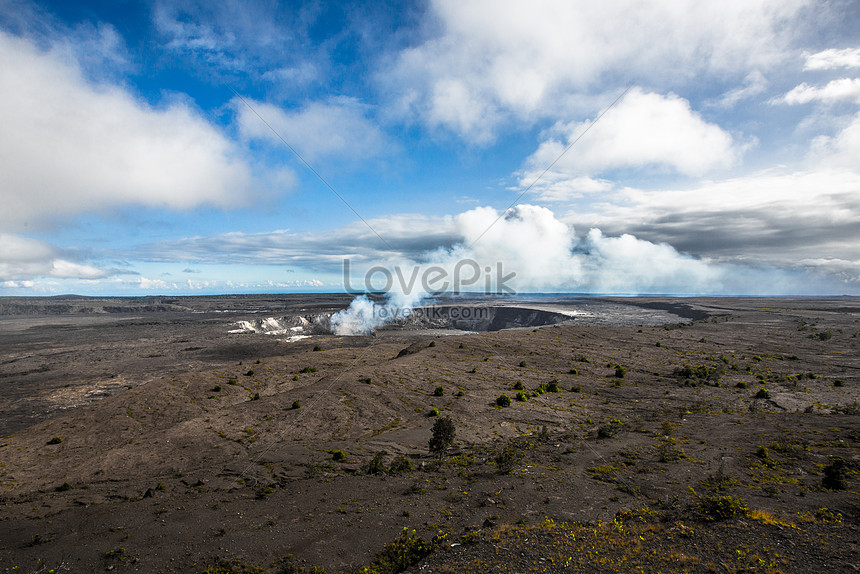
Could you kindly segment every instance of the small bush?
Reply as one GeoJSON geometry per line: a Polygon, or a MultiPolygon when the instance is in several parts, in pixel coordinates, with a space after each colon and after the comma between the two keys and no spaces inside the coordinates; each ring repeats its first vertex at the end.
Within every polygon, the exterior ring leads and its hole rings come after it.
{"type": "Polygon", "coordinates": [[[52,438],[45,444],[49,445],[53,445],[63,443],[62,438],[56,436],[52,438]]]}
{"type": "Polygon", "coordinates": [[[381,551],[375,556],[368,571],[381,574],[393,574],[404,571],[428,555],[432,550],[432,545],[416,534],[414,530],[410,531],[405,527],[401,534],[391,542],[385,545],[381,551]]]}
{"type": "Polygon", "coordinates": [[[435,341],[431,341],[429,345],[427,346],[432,347],[436,347],[436,343],[435,341]]]}
{"type": "Polygon", "coordinates": [[[497,471],[501,474],[510,474],[522,458],[522,454],[518,449],[508,444],[504,449],[497,454],[494,459],[497,466],[497,471]]]}
{"type": "Polygon", "coordinates": [[[229,378],[227,382],[227,384],[232,385],[237,385],[237,379],[233,378],[229,378]]]}
{"type": "Polygon", "coordinates": [[[432,428],[432,435],[429,444],[429,451],[441,459],[454,440],[456,435],[456,431],[454,423],[450,417],[443,417],[436,420],[432,428]]]}
{"type": "Polygon", "coordinates": [[[581,390],[581,385],[576,385],[571,388],[571,392],[578,393],[580,393],[582,389],[581,390]]]}
{"type": "Polygon", "coordinates": [[[547,392],[551,392],[556,393],[559,391],[558,386],[558,380],[554,379],[547,383],[546,388],[547,392]]]}
{"type": "Polygon", "coordinates": [[[525,368],[527,365],[525,360],[524,360],[519,363],[519,367],[521,367],[525,368]]]}
{"type": "Polygon", "coordinates": [[[436,417],[439,415],[439,411],[438,408],[434,408],[430,410],[427,415],[429,417],[436,417]]]}
{"type": "Polygon", "coordinates": [[[69,482],[65,482],[61,485],[59,486],[54,489],[58,492],[63,492],[71,490],[72,487],[69,482]]]}
{"type": "Polygon", "coordinates": [[[726,520],[739,515],[745,515],[749,509],[746,503],[738,498],[727,495],[712,495],[700,498],[697,504],[698,509],[706,520],[711,521],[717,521],[726,520]]]}
{"type": "Polygon", "coordinates": [[[435,396],[440,397],[444,395],[444,388],[441,386],[439,386],[435,388],[433,392],[433,396],[435,396]]]}
{"type": "Polygon", "coordinates": [[[317,345],[316,344],[313,348],[313,352],[318,352],[323,351],[323,348],[321,346],[317,345]]]}
{"type": "Polygon", "coordinates": [[[764,388],[760,388],[755,395],[755,398],[760,399],[768,399],[770,398],[770,394],[768,390],[764,388]]]}
{"type": "Polygon", "coordinates": [[[362,470],[366,474],[371,474],[373,475],[385,473],[387,470],[384,463],[384,458],[387,454],[387,452],[383,450],[375,454],[373,458],[369,462],[365,464],[362,470]]]}
{"type": "Polygon", "coordinates": [[[389,472],[394,473],[400,473],[409,472],[415,469],[411,460],[407,456],[399,455],[393,459],[389,468],[389,472]]]}
{"type": "Polygon", "coordinates": [[[334,450],[336,451],[332,451],[332,460],[336,462],[342,462],[346,460],[346,454],[344,451],[340,450],[334,450]]]}
{"type": "Polygon", "coordinates": [[[848,482],[849,470],[848,465],[844,459],[840,458],[835,458],[832,462],[823,469],[824,475],[822,481],[822,485],[826,488],[832,490],[846,490],[848,487],[848,482]]]}
{"type": "Polygon", "coordinates": [[[297,400],[293,402],[291,408],[293,409],[297,409],[301,408],[301,404],[299,400],[297,400]]]}
{"type": "Polygon", "coordinates": [[[524,390],[524,386],[522,381],[520,380],[519,380],[514,384],[513,389],[516,390],[524,390]]]}
{"type": "Polygon", "coordinates": [[[746,389],[747,387],[747,383],[743,381],[741,381],[736,384],[736,386],[737,388],[742,389],[746,389]]]}
{"type": "Polygon", "coordinates": [[[260,399],[260,395],[259,392],[256,392],[251,398],[251,400],[258,400],[260,399]]]}
{"type": "Polygon", "coordinates": [[[520,391],[516,394],[515,399],[519,402],[524,402],[528,400],[528,396],[525,392],[521,391],[520,391]]]}
{"type": "Polygon", "coordinates": [[[307,366],[300,370],[299,373],[313,373],[317,371],[316,367],[311,366],[307,366]]]}
{"type": "Polygon", "coordinates": [[[463,390],[459,390],[456,394],[455,396],[460,397],[464,396],[465,394],[463,390]]]}
{"type": "Polygon", "coordinates": [[[221,385],[215,385],[212,389],[213,392],[220,392],[222,389],[221,385]]]}
{"type": "Polygon", "coordinates": [[[568,372],[568,374],[573,375],[577,375],[578,373],[577,369],[575,368],[570,368],[568,372]]]}
{"type": "Polygon", "coordinates": [[[616,435],[621,428],[623,424],[620,420],[616,419],[611,419],[608,424],[601,425],[598,429],[597,437],[602,438],[610,438],[616,435]]]}
{"type": "Polygon", "coordinates": [[[372,382],[372,378],[368,376],[364,376],[359,378],[359,382],[366,384],[371,384],[372,382]]]}
{"type": "Polygon", "coordinates": [[[835,379],[833,382],[833,386],[836,387],[843,387],[845,383],[844,382],[842,379],[835,379]]]}
{"type": "Polygon", "coordinates": [[[616,366],[615,373],[615,377],[621,379],[619,378],[624,378],[626,371],[625,367],[620,366],[616,366]]]}
{"type": "Polygon", "coordinates": [[[244,376],[249,377],[253,376],[254,374],[254,369],[249,369],[248,371],[244,373],[244,376]]]}
{"type": "Polygon", "coordinates": [[[509,407],[511,403],[510,397],[506,394],[502,394],[497,398],[495,402],[497,406],[504,408],[509,407]]]}

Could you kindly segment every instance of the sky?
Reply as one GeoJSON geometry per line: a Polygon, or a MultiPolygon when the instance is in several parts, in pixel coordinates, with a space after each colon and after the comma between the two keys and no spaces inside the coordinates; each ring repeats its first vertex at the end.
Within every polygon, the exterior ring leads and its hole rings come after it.
{"type": "Polygon", "coordinates": [[[0,295],[123,295],[374,291],[421,292],[448,290],[704,295],[860,295],[860,4],[856,0],[576,1],[431,0],[424,2],[139,1],[111,0],[43,2],[0,0],[0,295]]]}

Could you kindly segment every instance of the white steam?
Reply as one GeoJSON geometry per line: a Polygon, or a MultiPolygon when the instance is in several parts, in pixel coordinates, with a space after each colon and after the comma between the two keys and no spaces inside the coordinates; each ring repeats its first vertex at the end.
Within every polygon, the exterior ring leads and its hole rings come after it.
{"type": "Polygon", "coordinates": [[[361,280],[351,279],[353,285],[370,285],[369,277],[386,283],[387,299],[379,304],[363,296],[355,299],[347,309],[331,316],[332,331],[339,335],[363,335],[393,320],[406,317],[429,293],[481,292],[486,293],[571,292],[661,293],[674,292],[678,285],[684,285],[688,293],[718,292],[721,288],[726,269],[680,253],[670,245],[649,242],[627,234],[617,237],[605,237],[599,229],[591,229],[583,239],[577,237],[572,227],[558,220],[550,210],[539,206],[523,204],[501,213],[489,207],[480,207],[460,214],[453,219],[454,231],[463,239],[452,247],[427,251],[420,261],[402,260],[383,273],[380,266],[353,270],[365,273],[361,280]]]}

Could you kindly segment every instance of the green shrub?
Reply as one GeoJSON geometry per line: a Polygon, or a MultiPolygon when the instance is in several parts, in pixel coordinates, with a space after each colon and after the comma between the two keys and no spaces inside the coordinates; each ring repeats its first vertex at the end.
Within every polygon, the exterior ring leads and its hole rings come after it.
{"type": "Polygon", "coordinates": [[[833,382],[834,387],[843,387],[845,383],[844,382],[842,379],[835,379],[833,382]]]}
{"type": "Polygon", "coordinates": [[[53,445],[63,443],[62,438],[56,436],[52,438],[45,444],[49,445],[53,445]]]}
{"type": "Polygon", "coordinates": [[[823,469],[824,475],[822,481],[822,485],[826,488],[832,490],[846,490],[848,487],[848,482],[849,470],[848,465],[844,459],[837,457],[828,465],[823,469]]]}
{"type": "Polygon", "coordinates": [[[516,390],[524,390],[524,386],[522,381],[520,380],[519,380],[514,384],[513,389],[516,390]]]}
{"type": "Polygon", "coordinates": [[[504,408],[510,406],[511,402],[510,397],[506,394],[502,394],[497,398],[495,402],[497,406],[504,408]]]}
{"type": "Polygon", "coordinates": [[[439,415],[439,411],[438,408],[433,408],[428,412],[427,416],[430,417],[436,417],[439,415]]]}
{"type": "Polygon", "coordinates": [[[582,392],[581,391],[581,385],[576,385],[571,388],[571,392],[578,393],[582,392]]]}
{"type": "Polygon", "coordinates": [[[558,380],[554,379],[547,383],[546,388],[547,392],[551,392],[556,393],[558,392],[558,380]]]}
{"type": "Polygon", "coordinates": [[[249,369],[248,371],[244,373],[244,376],[250,377],[254,375],[254,369],[249,369]]]}
{"type": "Polygon", "coordinates": [[[620,366],[616,366],[615,371],[615,377],[621,379],[619,378],[624,378],[626,371],[625,367],[620,366]]]}
{"type": "Polygon", "coordinates": [[[709,521],[717,521],[726,520],[739,515],[745,515],[749,509],[746,503],[740,499],[729,495],[711,495],[700,498],[696,506],[704,518],[709,521]]]}
{"type": "Polygon", "coordinates": [[[212,389],[213,392],[220,392],[222,389],[221,385],[216,384],[212,389]]]}
{"type": "Polygon", "coordinates": [[[764,388],[760,388],[755,395],[756,400],[757,399],[768,399],[770,398],[770,394],[768,390],[764,388]]]}
{"type": "Polygon", "coordinates": [[[435,396],[440,397],[444,395],[444,390],[443,386],[439,386],[435,388],[433,392],[433,396],[435,396]]]}
{"type": "Polygon", "coordinates": [[[747,383],[743,381],[741,381],[736,384],[736,386],[737,388],[742,389],[746,389],[747,387],[747,383]]]}
{"type": "Polygon", "coordinates": [[[414,468],[411,459],[403,455],[399,455],[393,459],[389,468],[389,472],[394,473],[400,473],[409,472],[415,469],[414,468]]]}
{"type": "Polygon", "coordinates": [[[72,487],[69,482],[66,481],[55,489],[58,492],[63,492],[71,490],[72,487]]]}
{"type": "Polygon", "coordinates": [[[576,368],[570,368],[568,372],[568,374],[575,375],[579,374],[576,368]]]}
{"type": "Polygon", "coordinates": [[[464,396],[465,394],[463,390],[459,390],[456,394],[455,396],[460,397],[464,396]]]}
{"type": "Polygon", "coordinates": [[[431,341],[429,345],[427,346],[432,347],[436,347],[436,343],[435,341],[431,341]]]}
{"type": "Polygon", "coordinates": [[[256,392],[251,398],[251,400],[258,400],[260,399],[260,395],[259,392],[256,392]]]}
{"type": "Polygon", "coordinates": [[[371,474],[373,475],[385,473],[387,470],[384,463],[384,458],[387,454],[387,452],[383,450],[375,454],[373,458],[365,464],[362,469],[365,474],[371,474]]]}
{"type": "Polygon", "coordinates": [[[332,451],[332,460],[336,462],[342,462],[346,460],[346,454],[344,451],[340,450],[334,450],[336,451],[332,451]]]}
{"type": "Polygon", "coordinates": [[[497,467],[497,471],[501,474],[510,474],[522,458],[522,452],[510,445],[506,445],[504,449],[497,454],[494,459],[497,467]]]}
{"type": "Polygon", "coordinates": [[[299,409],[301,406],[301,404],[299,400],[295,400],[292,404],[291,408],[294,409],[299,409]]]}
{"type": "Polygon", "coordinates": [[[515,399],[520,402],[524,402],[528,400],[528,396],[524,391],[520,391],[516,394],[515,399]]]}
{"type": "Polygon", "coordinates": [[[322,346],[316,345],[313,347],[313,352],[319,352],[323,350],[322,346]]]}
{"type": "Polygon", "coordinates": [[[432,428],[432,435],[429,444],[429,449],[430,453],[435,455],[441,459],[454,440],[456,435],[456,431],[454,423],[448,416],[437,419],[432,428]]]}
{"type": "Polygon", "coordinates": [[[381,551],[375,556],[369,570],[375,574],[395,574],[404,571],[428,555],[432,550],[432,545],[416,534],[415,530],[404,528],[400,535],[391,542],[385,545],[381,551]]]}
{"type": "Polygon", "coordinates": [[[299,373],[313,373],[317,371],[316,367],[311,366],[307,366],[300,370],[299,373]]]}
{"type": "Polygon", "coordinates": [[[229,378],[227,382],[230,385],[237,385],[237,379],[233,378],[229,378]]]}
{"type": "Polygon", "coordinates": [[[611,419],[608,424],[601,425],[598,429],[597,437],[601,438],[610,438],[616,435],[623,425],[621,421],[617,419],[611,419]]]}
{"type": "Polygon", "coordinates": [[[525,368],[527,365],[525,360],[524,360],[519,363],[519,367],[521,367],[525,368]]]}

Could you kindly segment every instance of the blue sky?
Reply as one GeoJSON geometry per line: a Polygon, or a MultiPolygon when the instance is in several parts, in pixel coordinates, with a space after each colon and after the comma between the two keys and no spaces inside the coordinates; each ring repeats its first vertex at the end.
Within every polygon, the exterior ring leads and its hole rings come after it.
{"type": "Polygon", "coordinates": [[[342,291],[345,258],[358,285],[374,265],[409,270],[435,267],[449,273],[463,260],[515,273],[516,291],[709,294],[860,294],[860,7],[853,1],[617,2],[428,1],[368,6],[359,2],[40,2],[0,1],[0,295],[119,295],[342,291]],[[292,153],[283,138],[332,186],[342,200],[292,153]]]}

